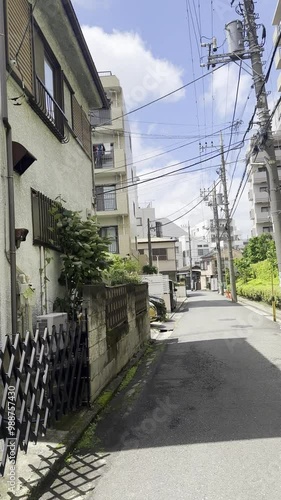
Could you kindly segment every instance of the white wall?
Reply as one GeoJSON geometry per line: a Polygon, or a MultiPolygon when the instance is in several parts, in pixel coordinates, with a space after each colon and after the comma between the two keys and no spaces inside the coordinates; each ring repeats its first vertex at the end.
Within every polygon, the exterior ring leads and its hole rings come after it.
{"type": "MultiPolygon", "coordinates": [[[[44,301],[40,271],[45,265],[46,250],[41,252],[38,246],[33,245],[31,198],[31,188],[39,191],[53,200],[60,197],[65,201],[64,205],[69,209],[82,211],[82,215],[85,219],[87,209],[91,209],[92,189],[92,165],[90,160],[76,140],[70,135],[69,144],[61,144],[43,122],[31,108],[27,102],[23,101],[21,106],[13,106],[10,100],[9,110],[10,120],[12,126],[13,140],[21,143],[37,159],[23,175],[14,174],[16,224],[16,228],[26,228],[30,231],[26,240],[17,251],[17,266],[25,274],[29,276],[36,290],[36,299],[35,314],[41,314],[52,311],[53,303],[58,294],[62,292],[57,280],[60,274],[60,258],[57,252],[50,250],[49,254],[53,260],[47,267],[46,271],[49,281],[46,282],[47,292],[47,310],[43,309],[44,301]]],[[[20,89],[11,77],[8,81],[8,94],[9,98],[19,95],[20,89]]]]}

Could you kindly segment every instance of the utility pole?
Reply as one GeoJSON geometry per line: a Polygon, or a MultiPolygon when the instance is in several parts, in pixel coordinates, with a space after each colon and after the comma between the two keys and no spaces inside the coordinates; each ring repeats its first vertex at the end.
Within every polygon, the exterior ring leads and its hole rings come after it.
{"type": "Polygon", "coordinates": [[[279,178],[278,174],[272,129],[265,86],[265,79],[263,73],[263,69],[261,57],[261,50],[259,46],[258,41],[254,3],[252,0],[244,0],[244,15],[247,35],[250,51],[250,55],[252,66],[254,84],[257,100],[257,108],[258,120],[260,124],[259,137],[259,141],[258,145],[260,150],[266,153],[265,159],[268,173],[270,198],[271,212],[273,227],[273,234],[276,246],[276,250],[279,274],[279,284],[281,287],[281,195],[279,178]]]}
{"type": "Polygon", "coordinates": [[[191,236],[190,225],[188,222],[188,226],[189,244],[189,256],[190,274],[190,288],[192,291],[192,257],[191,240],[191,236]]]}
{"type": "Polygon", "coordinates": [[[152,267],[153,265],[152,251],[151,238],[151,233],[150,220],[148,217],[147,221],[148,239],[148,246],[149,262],[149,266],[152,267]]]}
{"type": "Polygon", "coordinates": [[[214,217],[215,227],[216,241],[217,257],[217,261],[218,283],[218,289],[220,294],[224,296],[223,274],[222,263],[222,259],[220,243],[221,236],[220,234],[219,223],[218,208],[217,201],[216,184],[214,181],[214,184],[212,202],[214,217]]]}
{"type": "MultiPolygon", "coordinates": [[[[201,47],[207,47],[209,52],[207,64],[203,63],[200,66],[214,67],[218,64],[226,64],[234,61],[250,59],[251,61],[254,86],[257,100],[257,119],[259,126],[259,130],[255,138],[254,146],[259,152],[263,152],[267,170],[270,196],[270,201],[273,230],[273,234],[276,246],[276,251],[279,275],[279,283],[281,287],[281,196],[275,151],[274,146],[274,141],[265,85],[266,81],[263,72],[263,68],[261,56],[263,49],[258,39],[256,20],[258,17],[255,12],[255,4],[253,0],[242,0],[235,11],[243,17],[243,22],[236,19],[225,26],[227,43],[228,43],[228,53],[218,54],[217,40],[214,36],[210,43],[202,43],[201,47]]],[[[233,0],[230,4],[235,4],[233,0]]]]}
{"type": "Polygon", "coordinates": [[[227,241],[228,245],[229,263],[229,270],[231,290],[231,296],[233,302],[237,302],[236,284],[235,279],[234,264],[232,244],[232,238],[231,223],[232,221],[230,216],[229,207],[228,194],[227,190],[226,171],[224,153],[224,149],[222,135],[221,136],[221,160],[222,164],[221,169],[221,179],[223,187],[224,199],[224,206],[226,223],[227,241]]]}

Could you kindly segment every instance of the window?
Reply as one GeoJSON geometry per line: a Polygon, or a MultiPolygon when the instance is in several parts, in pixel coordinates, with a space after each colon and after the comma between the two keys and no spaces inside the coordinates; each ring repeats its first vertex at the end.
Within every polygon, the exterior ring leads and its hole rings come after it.
{"type": "Polygon", "coordinates": [[[72,128],[73,128],[73,117],[72,102],[72,98],[73,92],[65,80],[63,85],[64,99],[64,113],[68,121],[68,125],[72,128]]]}
{"type": "Polygon", "coordinates": [[[198,256],[203,256],[204,255],[204,251],[203,248],[198,248],[198,256]]]}
{"type": "Polygon", "coordinates": [[[262,167],[258,167],[258,172],[265,172],[266,171],[266,167],[264,166],[262,167]]]}
{"type": "Polygon", "coordinates": [[[139,249],[138,251],[140,255],[144,255],[144,249],[139,249]]]}
{"type": "Polygon", "coordinates": [[[101,227],[100,232],[100,236],[106,238],[108,238],[111,242],[109,246],[109,252],[114,253],[114,254],[119,253],[118,231],[118,226],[109,226],[105,227],[101,227]]]}
{"type": "Polygon", "coordinates": [[[132,168],[131,170],[131,179],[133,183],[134,181],[134,173],[132,168]]]}
{"type": "Polygon", "coordinates": [[[268,190],[267,186],[260,186],[259,191],[262,192],[267,192],[268,190]]]}
{"type": "Polygon", "coordinates": [[[136,206],[134,201],[133,203],[133,213],[135,217],[136,215],[136,206]]]}
{"type": "Polygon", "coordinates": [[[167,260],[167,249],[165,248],[157,248],[159,249],[154,248],[154,250],[152,247],[152,257],[154,261],[156,261],[158,256],[159,261],[160,260],[167,260]]]}
{"type": "Polygon", "coordinates": [[[136,218],[137,222],[137,226],[142,226],[142,218],[140,217],[138,217],[136,218]]]}
{"type": "Polygon", "coordinates": [[[273,231],[273,230],[272,226],[267,226],[262,228],[264,234],[265,233],[272,233],[273,231]]]}
{"type": "Polygon", "coordinates": [[[138,247],[138,241],[136,236],[135,238],[135,248],[137,251],[138,247]]]}
{"type": "Polygon", "coordinates": [[[96,186],[97,209],[97,211],[110,211],[117,210],[116,196],[115,185],[110,185],[106,186],[96,186]]]}
{"type": "Polygon", "coordinates": [[[56,136],[63,142],[65,141],[64,125],[65,119],[63,111],[63,78],[61,69],[55,57],[47,43],[40,29],[35,24],[34,31],[34,50],[35,72],[35,100],[29,100],[30,104],[56,136]]]}
{"type": "Polygon", "coordinates": [[[179,247],[176,246],[175,249],[176,254],[179,254],[179,247]]]}
{"type": "Polygon", "coordinates": [[[269,212],[269,206],[265,206],[267,207],[261,207],[261,211],[262,213],[266,213],[269,212]]]}
{"type": "Polygon", "coordinates": [[[58,243],[56,227],[56,222],[54,216],[50,212],[52,208],[56,205],[56,202],[47,197],[41,193],[37,191],[32,189],[31,192],[32,217],[33,233],[33,243],[58,250],[60,249],[58,243]]]}

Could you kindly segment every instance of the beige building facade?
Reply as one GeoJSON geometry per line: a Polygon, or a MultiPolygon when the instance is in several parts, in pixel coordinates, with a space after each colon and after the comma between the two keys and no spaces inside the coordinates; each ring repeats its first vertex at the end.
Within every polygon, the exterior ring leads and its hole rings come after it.
{"type": "MultiPolygon", "coordinates": [[[[152,254],[153,265],[157,268],[159,273],[164,274],[169,276],[169,278],[175,281],[177,280],[177,263],[178,243],[178,239],[172,237],[168,239],[162,238],[151,238],[152,254]]],[[[143,264],[147,264],[149,252],[148,247],[148,242],[147,238],[138,238],[138,250],[143,264]]]]}
{"type": "Polygon", "coordinates": [[[132,149],[131,138],[128,120],[123,116],[126,112],[123,92],[117,77],[110,72],[100,73],[102,83],[108,97],[111,101],[112,121],[94,127],[93,138],[95,173],[95,203],[97,219],[101,229],[101,234],[111,239],[110,251],[124,257],[130,255],[137,257],[137,209],[138,205],[137,198],[137,189],[134,185],[136,178],[136,173],[132,158],[132,149]]]}

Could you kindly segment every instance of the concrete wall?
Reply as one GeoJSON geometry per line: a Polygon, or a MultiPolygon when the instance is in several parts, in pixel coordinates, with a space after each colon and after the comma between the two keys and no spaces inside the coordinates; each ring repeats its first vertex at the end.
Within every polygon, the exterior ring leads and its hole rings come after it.
{"type": "Polygon", "coordinates": [[[88,314],[89,338],[90,380],[90,393],[91,403],[98,396],[101,391],[122,369],[139,349],[143,343],[150,338],[150,325],[148,313],[141,314],[136,317],[135,310],[135,285],[127,285],[127,305],[128,323],[108,333],[106,330],[106,289],[104,285],[86,286],[84,289],[84,306],[87,310],[88,314]]]}

